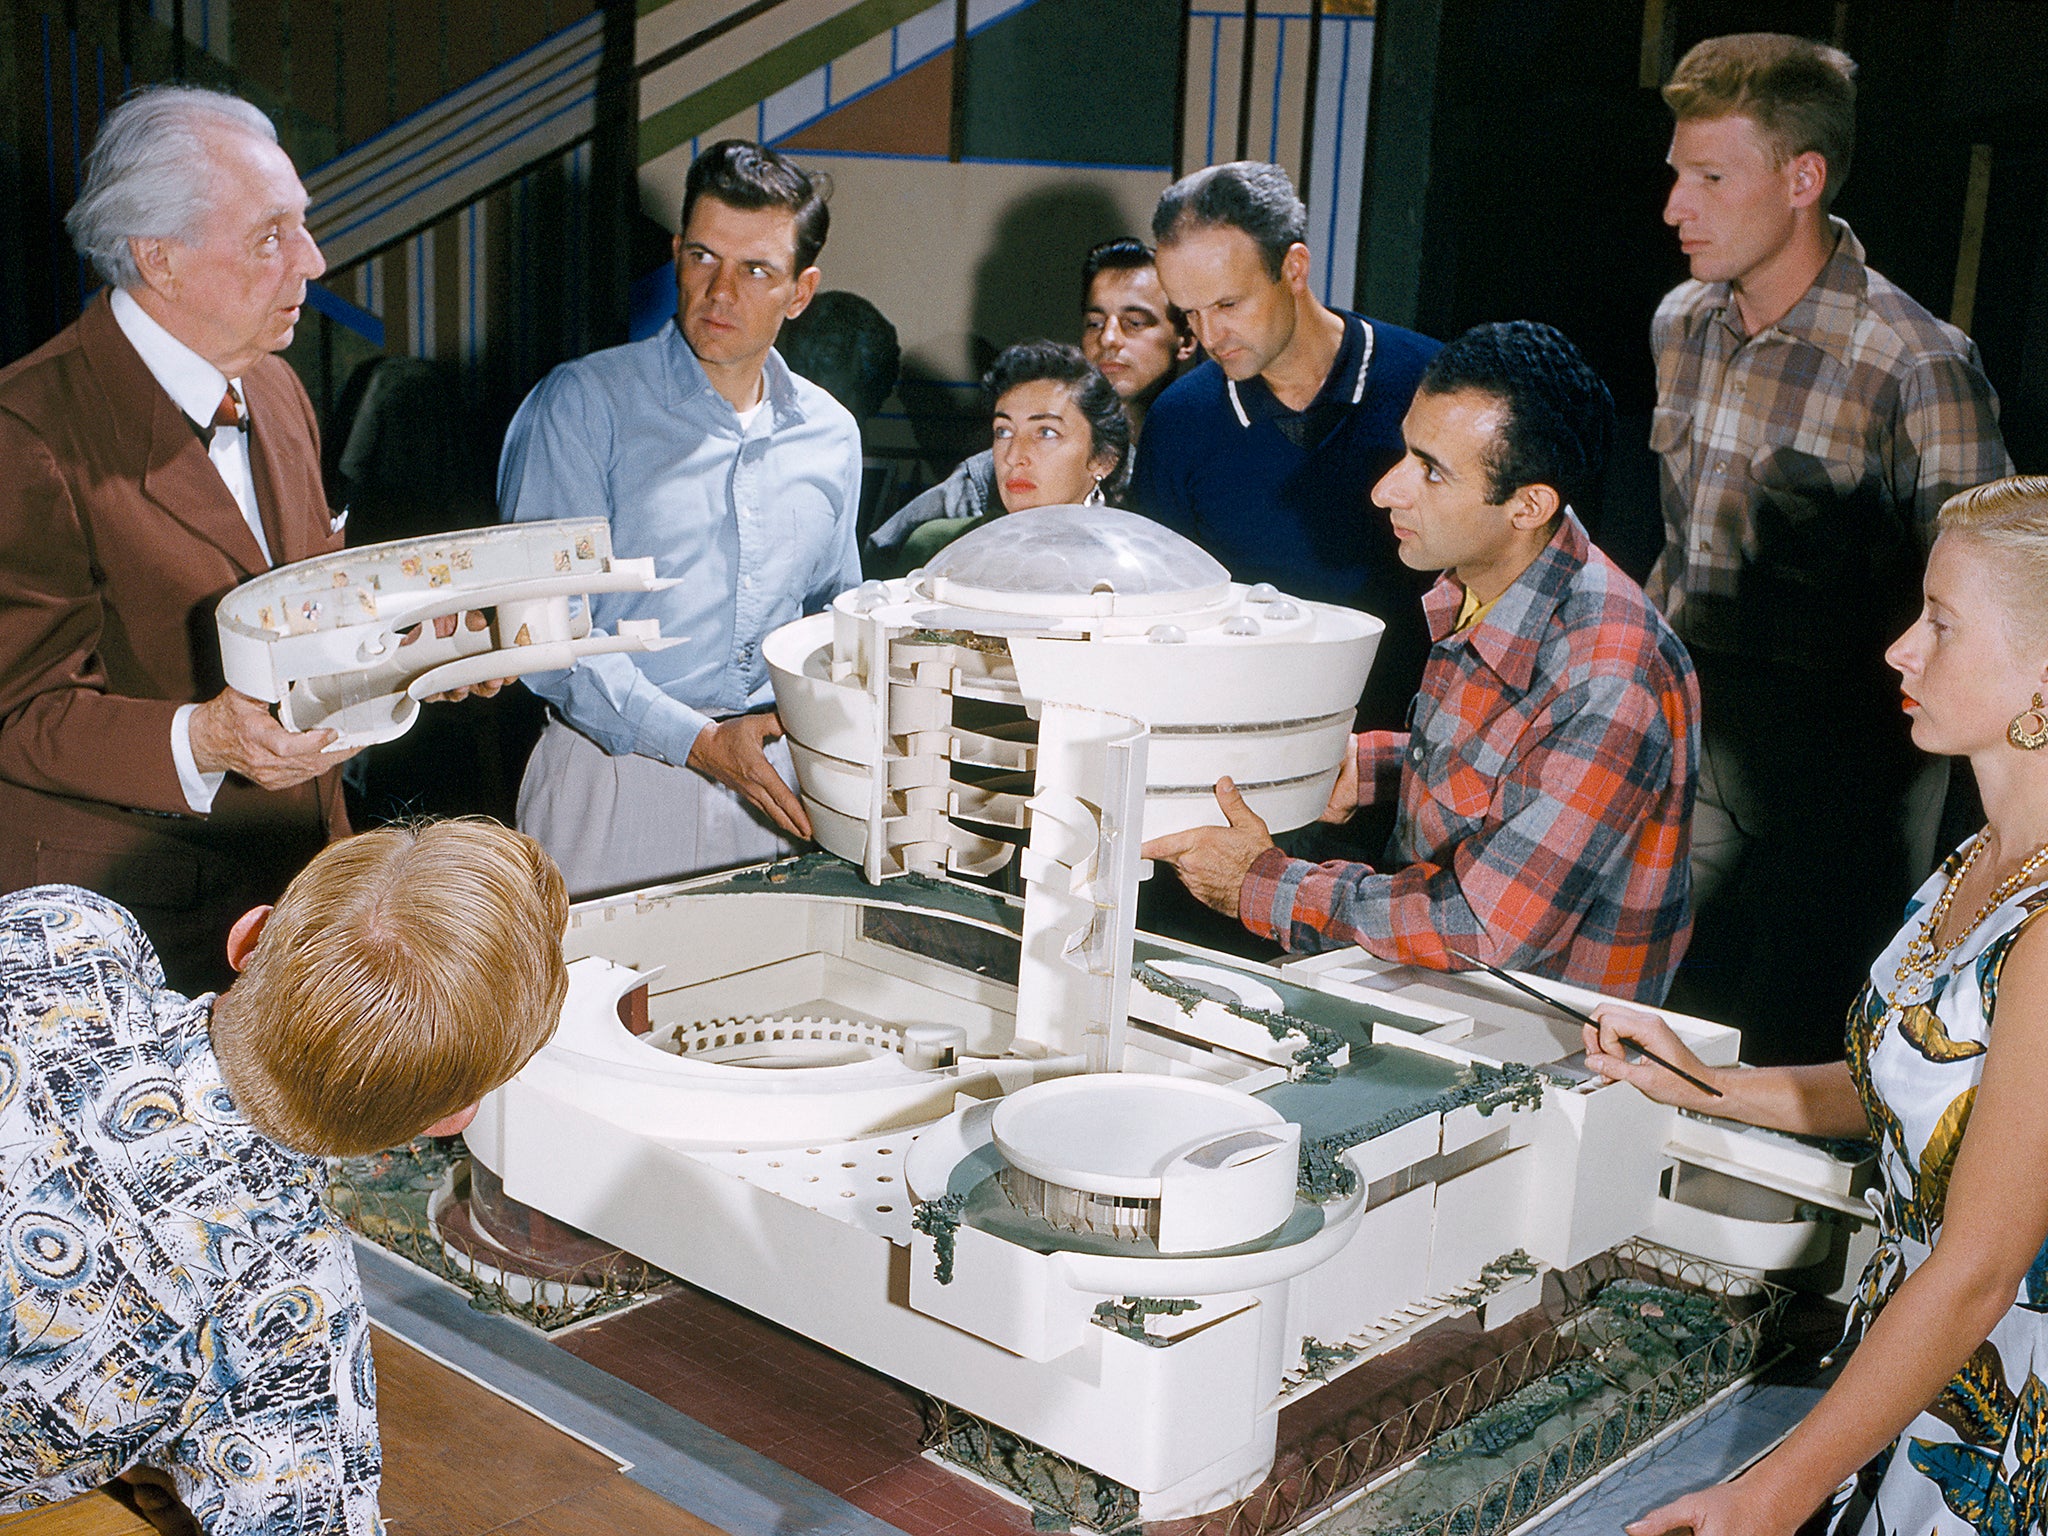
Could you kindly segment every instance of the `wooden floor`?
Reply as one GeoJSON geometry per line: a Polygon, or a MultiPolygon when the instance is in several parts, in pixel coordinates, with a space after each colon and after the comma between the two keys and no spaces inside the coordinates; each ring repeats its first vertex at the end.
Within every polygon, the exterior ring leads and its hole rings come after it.
{"type": "MultiPolygon", "coordinates": [[[[394,1531],[410,1536],[593,1536],[632,1531],[640,1536],[724,1536],[717,1528],[682,1511],[619,1473],[614,1461],[377,1328],[373,1334],[384,1458],[382,1513],[394,1531]]],[[[31,1514],[0,1516],[0,1536],[151,1536],[152,1527],[110,1495],[98,1492],[31,1514]]]]}
{"type": "Polygon", "coordinates": [[[47,1509],[26,1514],[0,1515],[0,1531],[7,1536],[152,1536],[153,1527],[111,1496],[102,1492],[95,1492],[47,1509]]]}
{"type": "Polygon", "coordinates": [[[925,1415],[915,1390],[746,1310],[688,1285],[676,1285],[646,1303],[599,1318],[555,1338],[562,1348],[910,1536],[1031,1536],[1032,1513],[925,1457],[925,1415]]]}

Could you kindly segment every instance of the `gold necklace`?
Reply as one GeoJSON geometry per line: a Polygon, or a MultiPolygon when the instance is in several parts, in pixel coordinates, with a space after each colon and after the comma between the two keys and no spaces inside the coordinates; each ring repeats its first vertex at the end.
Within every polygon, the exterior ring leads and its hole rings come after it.
{"type": "Polygon", "coordinates": [[[1962,863],[1939,896],[1919,930],[1908,940],[1895,971],[1895,983],[1903,989],[1930,981],[1955,950],[2044,865],[2048,863],[2048,842],[2037,848],[2012,875],[2000,883],[1969,923],[1947,943],[1937,947],[1935,937],[1951,908],[1958,890],[1988,843],[1988,826],[1973,842],[1962,863]]]}

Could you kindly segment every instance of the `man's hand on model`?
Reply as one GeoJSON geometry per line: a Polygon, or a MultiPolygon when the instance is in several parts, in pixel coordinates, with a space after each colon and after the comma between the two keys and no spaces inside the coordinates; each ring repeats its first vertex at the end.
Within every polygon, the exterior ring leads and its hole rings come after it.
{"type": "Polygon", "coordinates": [[[1318,819],[1325,823],[1341,824],[1349,821],[1359,809],[1359,738],[1356,733],[1348,737],[1347,748],[1338,777],[1334,784],[1326,807],[1318,819]]]}
{"type": "Polygon", "coordinates": [[[772,711],[711,722],[699,734],[688,755],[687,766],[734,790],[791,836],[804,840],[812,839],[811,825],[800,799],[765,755],[764,742],[784,735],[778,714],[772,711]]]}
{"type": "Polygon", "coordinates": [[[1224,777],[1215,786],[1216,799],[1229,824],[1224,827],[1200,827],[1150,840],[1142,849],[1142,857],[1169,863],[1192,894],[1210,908],[1231,917],[1239,917],[1239,894],[1247,873],[1260,854],[1275,845],[1263,820],[1247,806],[1231,779],[1224,777]]]}
{"type": "Polygon", "coordinates": [[[286,789],[316,777],[354,753],[324,751],[337,737],[331,729],[292,732],[271,715],[268,705],[230,688],[196,707],[189,720],[189,739],[195,765],[203,773],[231,771],[269,791],[286,789]]]}

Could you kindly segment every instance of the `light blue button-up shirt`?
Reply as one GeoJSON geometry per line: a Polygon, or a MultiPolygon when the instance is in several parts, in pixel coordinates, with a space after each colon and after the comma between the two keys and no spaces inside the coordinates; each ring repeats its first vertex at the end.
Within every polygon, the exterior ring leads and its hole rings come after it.
{"type": "Polygon", "coordinates": [[[765,363],[765,406],[748,425],[712,385],[672,319],[656,336],[560,365],[524,400],[508,431],[497,482],[501,517],[513,522],[607,515],[615,557],[653,556],[658,574],[683,580],[664,592],[597,595],[591,600],[593,625],[611,634],[622,619],[659,619],[664,636],[683,636],[683,643],[660,652],[589,657],[570,670],[531,674],[525,679],[569,724],[613,755],[638,753],[681,767],[706,723],[770,704],[773,693],[760,642],[772,629],[820,608],[860,578],[855,542],[861,467],[859,432],[849,412],[821,388],[793,374],[772,350],[765,363]]]}

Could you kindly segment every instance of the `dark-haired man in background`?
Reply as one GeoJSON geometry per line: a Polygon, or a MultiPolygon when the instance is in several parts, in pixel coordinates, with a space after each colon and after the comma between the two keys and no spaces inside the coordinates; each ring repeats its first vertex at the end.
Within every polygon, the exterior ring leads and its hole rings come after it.
{"type": "Polygon", "coordinates": [[[1434,643],[1409,731],[1361,734],[1332,793],[1327,821],[1398,793],[1399,814],[1386,872],[1348,861],[1316,865],[1281,852],[1226,778],[1216,792],[1229,824],[1154,839],[1144,856],[1169,861],[1199,899],[1295,951],[1356,944],[1388,960],[1459,970],[1459,954],[1653,1002],[1662,999],[1690,934],[1688,836],[1698,766],[1698,692],[1686,651],[1639,588],[1592,544],[1571,505],[1598,485],[1614,424],[1609,391],[1563,335],[1544,325],[1516,322],[1476,327],[1433,356],[1403,422],[1405,455],[1372,491],[1410,568],[1445,571],[1423,602],[1434,643]]]}
{"type": "Polygon", "coordinates": [[[1743,34],[1702,41],[1682,59],[1663,93],[1676,121],[1668,157],[1675,177],[1664,213],[1690,263],[1691,279],[1664,297],[1651,330],[1659,387],[1652,446],[1661,456],[1667,548],[1646,584],[1698,661],[1706,741],[1693,856],[1699,931],[1673,1003],[1743,1030],[1745,1060],[1764,1065],[1839,1059],[1845,1014],[1913,889],[1931,868],[1943,770],[1913,748],[1884,648],[1918,609],[1923,565],[1940,505],[1953,493],[2012,472],[1974,344],[1868,266],[1854,233],[1826,211],[1848,170],[1854,135],[1853,63],[1838,50],[1789,35],[1743,34]]]}
{"type": "Polygon", "coordinates": [[[1156,266],[1156,252],[1137,239],[1124,237],[1100,243],[1089,250],[1082,267],[1083,321],[1081,351],[1115,387],[1124,405],[1133,445],[1138,441],[1151,406],[1195,353],[1196,345],[1184,314],[1167,300],[1156,266]]]}
{"type": "Polygon", "coordinates": [[[794,163],[754,143],[728,139],[705,150],[689,170],[676,251],[678,316],[652,338],[561,365],[526,399],[509,430],[500,466],[500,515],[518,522],[608,514],[615,555],[653,557],[660,575],[687,578],[665,592],[594,597],[592,622],[609,631],[622,619],[654,619],[681,644],[654,654],[594,656],[567,671],[528,676],[526,683],[550,702],[550,721],[528,764],[519,797],[518,825],[548,848],[577,896],[761,861],[787,852],[811,827],[795,791],[760,643],[774,628],[818,609],[859,578],[854,542],[862,453],[854,417],[822,388],[791,373],[772,349],[782,322],[802,312],[816,290],[829,217],[821,190],[794,163]]]}
{"type": "Polygon", "coordinates": [[[1162,393],[1150,412],[1130,495],[1130,505],[1197,541],[1244,583],[1266,581],[1299,596],[1363,608],[1388,622],[1360,716],[1368,726],[1398,723],[1420,676],[1428,642],[1415,607],[1423,584],[1402,567],[1383,519],[1372,516],[1366,494],[1402,455],[1401,420],[1436,343],[1411,331],[1324,306],[1311,287],[1306,211],[1280,166],[1237,161],[1194,172],[1163,193],[1152,224],[1164,294],[1182,312],[1208,359],[1162,393]]]}

